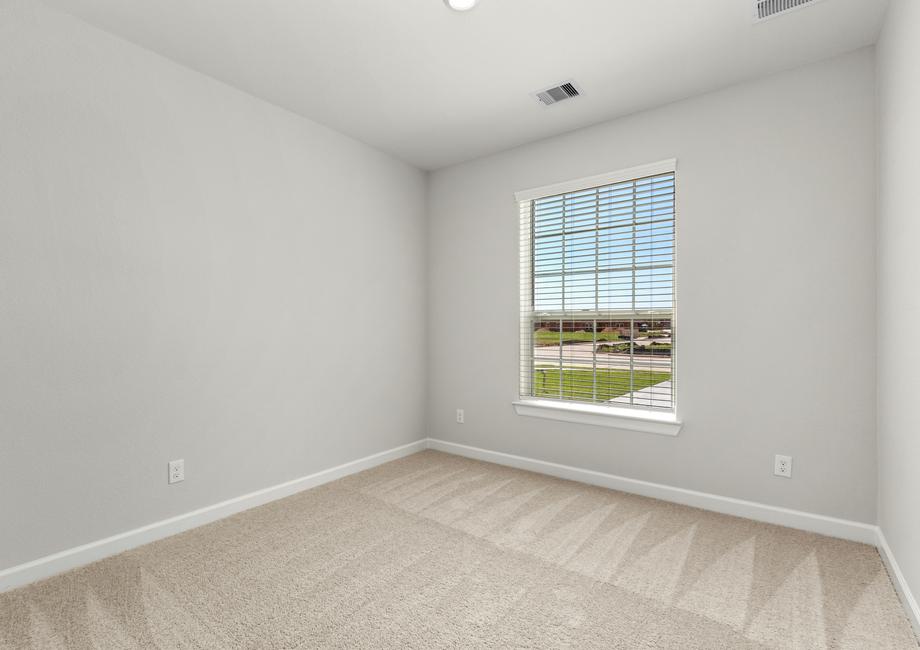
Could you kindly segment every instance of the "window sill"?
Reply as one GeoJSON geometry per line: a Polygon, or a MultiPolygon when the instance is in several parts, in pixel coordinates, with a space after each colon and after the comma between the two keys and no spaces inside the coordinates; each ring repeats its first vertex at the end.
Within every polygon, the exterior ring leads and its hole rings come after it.
{"type": "Polygon", "coordinates": [[[582,404],[569,404],[546,400],[520,400],[512,403],[518,415],[534,417],[574,423],[609,427],[663,435],[676,436],[680,431],[682,424],[673,413],[658,413],[613,407],[582,404]]]}

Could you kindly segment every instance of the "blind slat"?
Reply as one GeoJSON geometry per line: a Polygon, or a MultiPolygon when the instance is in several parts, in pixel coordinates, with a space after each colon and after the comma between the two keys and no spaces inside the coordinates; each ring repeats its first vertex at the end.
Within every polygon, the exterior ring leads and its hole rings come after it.
{"type": "Polygon", "coordinates": [[[673,353],[675,348],[674,303],[675,173],[670,172],[521,202],[521,396],[672,411],[674,404],[673,353]]]}

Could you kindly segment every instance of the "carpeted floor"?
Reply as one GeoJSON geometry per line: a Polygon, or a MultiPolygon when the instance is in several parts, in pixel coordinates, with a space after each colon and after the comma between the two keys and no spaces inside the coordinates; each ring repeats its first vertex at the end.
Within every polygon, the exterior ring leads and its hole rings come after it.
{"type": "Polygon", "coordinates": [[[875,548],[657,501],[429,451],[424,452],[120,555],[19,590],[0,595],[0,648],[629,648],[917,648],[916,641],[875,548]]]}

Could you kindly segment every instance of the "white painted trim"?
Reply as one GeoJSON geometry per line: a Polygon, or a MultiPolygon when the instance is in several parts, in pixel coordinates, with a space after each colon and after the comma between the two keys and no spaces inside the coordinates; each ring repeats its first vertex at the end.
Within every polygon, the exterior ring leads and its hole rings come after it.
{"type": "Polygon", "coordinates": [[[896,591],[907,613],[916,635],[920,638],[920,607],[909,586],[897,562],[881,528],[877,526],[877,539],[876,543],[881,557],[887,569],[896,591]]]}
{"type": "Polygon", "coordinates": [[[211,522],[382,464],[424,450],[427,446],[425,438],[420,440],[273,486],[102,539],[69,549],[0,571],[0,592],[24,585],[211,522]]]}
{"type": "Polygon", "coordinates": [[[429,438],[428,448],[467,457],[639,495],[645,496],[707,510],[873,545],[877,542],[877,526],[869,524],[784,508],[618,476],[601,472],[568,466],[429,438]]]}
{"type": "Polygon", "coordinates": [[[527,399],[513,402],[515,412],[519,415],[583,424],[602,426],[672,436],[676,436],[683,425],[673,413],[658,413],[618,407],[583,404],[567,404],[550,400],[527,399]]]}
{"type": "Polygon", "coordinates": [[[93,542],[76,547],[0,571],[0,593],[205,524],[412,454],[427,448],[444,452],[658,499],[763,522],[790,527],[877,546],[915,631],[920,637],[920,608],[905,579],[881,529],[877,526],[638,480],[434,439],[429,437],[309,475],[93,542]]]}
{"type": "Polygon", "coordinates": [[[669,159],[661,161],[616,171],[519,191],[514,193],[517,202],[530,201],[541,198],[598,187],[610,184],[632,180],[676,171],[677,159],[669,159]]]}

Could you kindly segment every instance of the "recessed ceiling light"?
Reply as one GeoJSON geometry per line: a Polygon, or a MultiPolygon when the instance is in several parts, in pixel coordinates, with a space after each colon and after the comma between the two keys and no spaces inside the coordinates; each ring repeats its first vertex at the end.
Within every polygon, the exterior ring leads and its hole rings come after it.
{"type": "Polygon", "coordinates": [[[459,11],[466,11],[471,9],[477,4],[478,0],[445,0],[445,3],[452,9],[459,11]]]}

